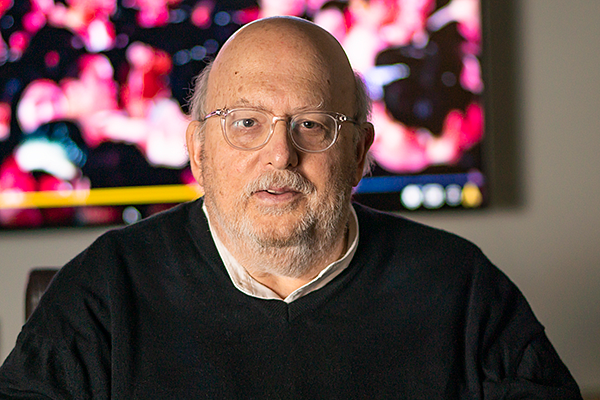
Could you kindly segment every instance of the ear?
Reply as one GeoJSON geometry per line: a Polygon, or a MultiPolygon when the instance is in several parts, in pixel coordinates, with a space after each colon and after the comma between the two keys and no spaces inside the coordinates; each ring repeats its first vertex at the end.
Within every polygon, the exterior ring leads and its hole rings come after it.
{"type": "Polygon", "coordinates": [[[203,184],[203,178],[201,158],[201,153],[203,150],[203,141],[200,135],[200,122],[195,120],[188,125],[186,132],[186,144],[192,173],[195,179],[204,191],[203,184]]]}
{"type": "Polygon", "coordinates": [[[356,173],[353,186],[359,185],[358,184],[362,178],[363,174],[364,167],[367,159],[367,154],[374,140],[374,129],[373,125],[369,122],[364,122],[360,127],[362,134],[356,145],[356,158],[357,166],[356,173]]]}

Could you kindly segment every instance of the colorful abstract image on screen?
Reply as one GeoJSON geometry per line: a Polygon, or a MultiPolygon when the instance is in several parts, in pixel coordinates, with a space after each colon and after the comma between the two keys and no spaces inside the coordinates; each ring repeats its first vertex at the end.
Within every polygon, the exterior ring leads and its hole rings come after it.
{"type": "Polygon", "coordinates": [[[485,176],[481,169],[484,131],[483,83],[481,69],[482,36],[480,0],[471,0],[225,1],[203,0],[0,0],[0,229],[130,223],[184,201],[202,196],[189,170],[183,137],[188,123],[187,104],[193,79],[212,58],[230,35],[241,26],[259,18],[275,15],[292,15],[310,19],[332,33],[343,44],[354,68],[364,77],[374,103],[372,119],[377,134],[371,152],[375,161],[373,171],[356,189],[355,198],[368,205],[385,210],[457,208],[476,208],[485,203],[485,176]]]}

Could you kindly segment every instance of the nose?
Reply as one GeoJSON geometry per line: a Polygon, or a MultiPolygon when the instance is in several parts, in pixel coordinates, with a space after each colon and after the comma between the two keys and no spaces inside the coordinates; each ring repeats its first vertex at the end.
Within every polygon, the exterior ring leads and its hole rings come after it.
{"type": "Polygon", "coordinates": [[[298,151],[294,146],[288,134],[287,121],[283,118],[279,118],[273,121],[273,131],[271,137],[265,147],[260,150],[264,165],[270,165],[277,169],[283,169],[296,167],[298,165],[299,157],[298,151]]]}

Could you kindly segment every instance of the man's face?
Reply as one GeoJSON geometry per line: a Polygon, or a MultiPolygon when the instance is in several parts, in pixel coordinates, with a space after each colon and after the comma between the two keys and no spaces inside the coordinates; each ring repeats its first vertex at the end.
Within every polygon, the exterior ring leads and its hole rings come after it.
{"type": "MultiPolygon", "coordinates": [[[[353,137],[355,133],[352,123],[343,124],[337,141],[333,147],[321,153],[304,153],[294,148],[289,138],[285,121],[277,122],[272,137],[264,147],[253,151],[238,150],[227,144],[222,133],[219,117],[212,117],[205,122],[204,141],[201,145],[199,180],[205,191],[205,204],[219,236],[229,246],[241,243],[259,252],[277,254],[288,252],[293,259],[303,258],[302,252],[314,252],[317,247],[336,240],[345,232],[352,186],[358,183],[361,167],[353,137]]],[[[268,111],[279,117],[288,117],[301,111],[312,110],[337,111],[352,117],[354,112],[353,103],[353,81],[347,82],[350,87],[335,87],[331,71],[310,59],[298,55],[293,46],[284,46],[281,50],[257,47],[250,55],[239,49],[222,62],[215,64],[209,80],[207,110],[241,108],[256,108],[268,111]]],[[[278,271],[285,275],[299,274],[298,266],[278,271]]],[[[280,259],[281,263],[289,263],[289,260],[280,259]]]]}

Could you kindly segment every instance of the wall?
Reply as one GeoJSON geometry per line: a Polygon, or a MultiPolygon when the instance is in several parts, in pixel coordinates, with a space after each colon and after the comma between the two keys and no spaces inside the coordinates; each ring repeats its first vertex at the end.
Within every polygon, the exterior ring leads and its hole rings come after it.
{"type": "MultiPolygon", "coordinates": [[[[498,150],[494,164],[496,176],[495,196],[498,205],[487,210],[467,213],[417,214],[416,219],[460,234],[477,243],[492,260],[514,280],[524,293],[560,354],[584,390],[600,392],[600,260],[600,179],[597,175],[600,171],[600,135],[597,131],[600,124],[600,2],[596,0],[523,0],[519,3],[492,0],[489,11],[493,28],[492,43],[499,51],[492,54],[492,81],[495,85],[491,104],[495,107],[493,119],[498,150]]],[[[34,266],[61,265],[94,240],[104,230],[98,229],[76,230],[63,229],[37,232],[0,233],[0,360],[4,359],[12,347],[23,320],[23,297],[27,271],[34,266]]]]}
{"type": "Polygon", "coordinates": [[[509,275],[525,294],[556,348],[584,391],[600,393],[600,206],[600,156],[600,51],[600,2],[593,0],[522,0],[514,9],[514,20],[493,20],[512,6],[503,1],[491,6],[493,48],[502,50],[503,54],[492,54],[495,109],[493,120],[496,135],[509,135],[508,140],[494,139],[500,145],[495,164],[497,180],[514,186],[503,189],[509,193],[500,195],[504,206],[466,216],[454,214],[434,215],[418,215],[416,219],[460,234],[477,243],[494,263],[509,275]],[[511,82],[503,82],[512,65],[516,65],[513,103],[507,102],[503,91],[512,91],[511,82]],[[513,23],[514,37],[503,36],[506,25],[513,23]],[[514,40],[514,54],[510,54],[502,40],[514,40]],[[506,114],[511,114],[515,121],[505,121],[506,114]],[[505,148],[507,143],[514,145],[512,149],[505,148]],[[513,56],[502,60],[501,55],[513,56]]]}

